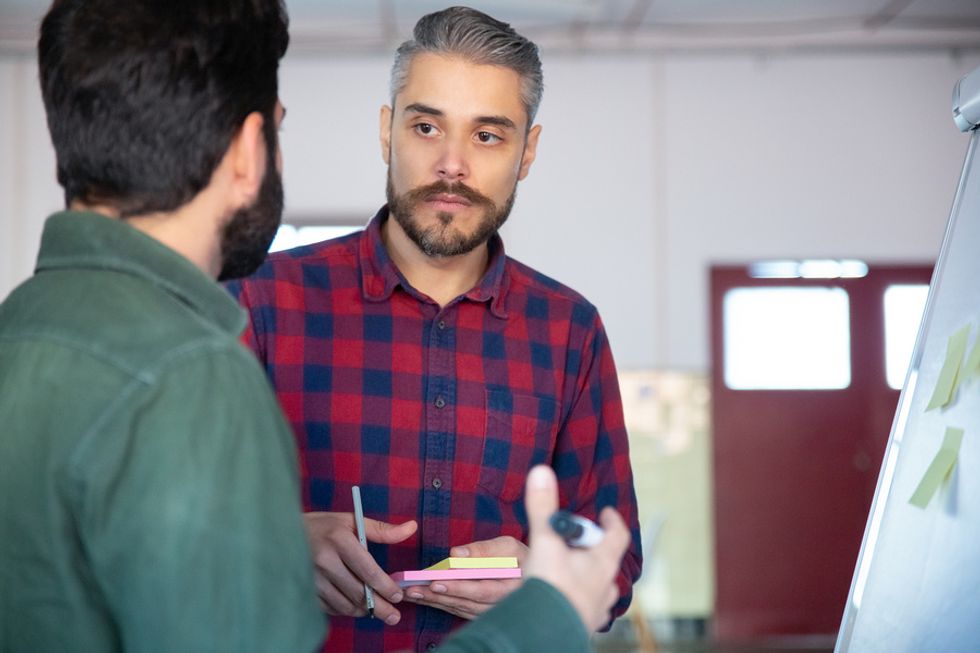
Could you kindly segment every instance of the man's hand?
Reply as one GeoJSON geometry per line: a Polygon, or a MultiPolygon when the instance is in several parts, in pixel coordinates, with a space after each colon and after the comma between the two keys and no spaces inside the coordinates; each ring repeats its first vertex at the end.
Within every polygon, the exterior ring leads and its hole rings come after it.
{"type": "Polygon", "coordinates": [[[549,518],[559,508],[557,483],[553,470],[541,464],[531,470],[527,480],[525,501],[530,533],[530,551],[524,571],[525,577],[538,577],[556,587],[569,601],[579,614],[587,630],[594,631],[609,622],[611,608],[620,595],[615,580],[624,554],[630,542],[630,533],[620,515],[611,508],[604,509],[600,515],[600,524],[605,532],[603,540],[591,549],[571,548],[550,527],[549,518]]]}
{"type": "MultiPolygon", "coordinates": [[[[521,579],[487,579],[475,580],[436,581],[427,586],[415,586],[406,588],[407,600],[440,609],[462,618],[472,620],[490,608],[520,586],[521,579]]],[[[519,566],[523,568],[528,554],[528,547],[512,537],[502,536],[489,540],[476,542],[451,548],[450,557],[517,557],[519,566]]]]}
{"type": "MultiPolygon", "coordinates": [[[[306,529],[316,568],[316,583],[321,604],[325,612],[332,615],[363,616],[367,614],[364,583],[368,584],[374,591],[375,616],[389,625],[397,624],[402,615],[392,604],[400,602],[404,596],[402,590],[376,563],[369,553],[359,542],[353,516],[349,513],[316,512],[304,514],[306,529]]],[[[400,542],[411,536],[418,527],[414,520],[397,525],[366,518],[364,522],[366,538],[371,542],[391,544],[400,542]]]]}

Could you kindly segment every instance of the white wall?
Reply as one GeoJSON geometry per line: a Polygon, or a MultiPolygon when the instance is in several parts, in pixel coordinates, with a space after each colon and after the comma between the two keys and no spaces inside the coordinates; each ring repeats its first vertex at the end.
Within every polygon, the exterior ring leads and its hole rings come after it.
{"type": "MultiPolygon", "coordinates": [[[[713,262],[740,262],[762,257],[848,256],[875,261],[932,261],[937,254],[967,140],[952,126],[950,96],[954,81],[980,64],[980,51],[954,57],[946,53],[877,54],[657,56],[544,54],[546,89],[538,120],[544,126],[537,163],[519,190],[516,208],[503,232],[509,253],[581,291],[600,307],[621,369],[660,367],[701,370],[708,368],[707,267],[713,262]]],[[[377,138],[378,107],[387,99],[388,57],[317,58],[289,55],[282,70],[282,96],[288,112],[283,139],[288,215],[369,218],[383,201],[384,173],[377,138]]],[[[42,219],[61,204],[31,57],[0,59],[0,295],[30,274],[42,219]]]]}

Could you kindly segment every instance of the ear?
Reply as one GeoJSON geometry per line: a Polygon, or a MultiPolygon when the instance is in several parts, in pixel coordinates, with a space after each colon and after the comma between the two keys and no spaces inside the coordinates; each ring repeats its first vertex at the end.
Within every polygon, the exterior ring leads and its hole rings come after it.
{"type": "Polygon", "coordinates": [[[390,165],[390,149],[392,118],[392,108],[387,105],[381,106],[379,121],[379,127],[380,141],[382,157],[386,165],[390,165]]]}
{"type": "Polygon", "coordinates": [[[266,145],[263,133],[264,117],[258,112],[252,112],[244,120],[238,132],[232,140],[227,155],[231,163],[231,190],[235,206],[239,208],[251,204],[258,195],[265,172],[266,162],[266,145]]]}
{"type": "Polygon", "coordinates": [[[535,125],[528,133],[525,144],[518,176],[518,180],[523,180],[527,175],[532,164],[535,160],[538,141],[541,131],[541,125],[535,125]]]}

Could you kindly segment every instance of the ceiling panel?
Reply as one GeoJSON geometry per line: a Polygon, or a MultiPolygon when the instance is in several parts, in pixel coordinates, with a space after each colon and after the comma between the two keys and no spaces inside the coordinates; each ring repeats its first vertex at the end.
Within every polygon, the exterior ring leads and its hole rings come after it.
{"type": "MultiPolygon", "coordinates": [[[[760,51],[813,48],[900,49],[980,47],[980,2],[974,0],[488,0],[474,3],[484,11],[514,25],[545,48],[585,51],[692,51],[727,49],[760,51]]],[[[452,3],[438,0],[288,0],[294,49],[327,52],[388,52],[410,34],[413,23],[422,15],[452,3]]],[[[38,20],[49,4],[48,0],[0,0],[0,52],[31,52],[35,44],[38,20]]]]}

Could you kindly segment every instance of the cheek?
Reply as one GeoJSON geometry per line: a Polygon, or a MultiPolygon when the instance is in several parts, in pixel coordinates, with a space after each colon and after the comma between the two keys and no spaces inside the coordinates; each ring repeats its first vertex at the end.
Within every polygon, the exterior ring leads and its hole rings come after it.
{"type": "Polygon", "coordinates": [[[393,148],[389,160],[389,172],[395,186],[400,189],[411,188],[433,182],[428,173],[433,168],[428,163],[424,152],[393,148]]]}

